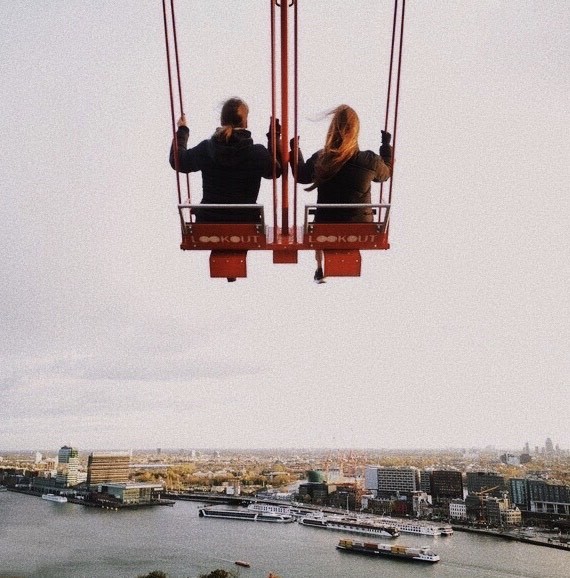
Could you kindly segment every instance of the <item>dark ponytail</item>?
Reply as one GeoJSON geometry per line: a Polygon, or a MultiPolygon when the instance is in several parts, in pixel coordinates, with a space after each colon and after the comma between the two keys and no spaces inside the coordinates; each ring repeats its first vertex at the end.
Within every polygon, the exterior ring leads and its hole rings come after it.
{"type": "Polygon", "coordinates": [[[223,105],[221,112],[221,116],[220,120],[221,126],[216,130],[214,135],[218,140],[228,142],[232,135],[235,128],[246,128],[249,109],[246,103],[239,98],[235,97],[226,101],[223,105]]]}

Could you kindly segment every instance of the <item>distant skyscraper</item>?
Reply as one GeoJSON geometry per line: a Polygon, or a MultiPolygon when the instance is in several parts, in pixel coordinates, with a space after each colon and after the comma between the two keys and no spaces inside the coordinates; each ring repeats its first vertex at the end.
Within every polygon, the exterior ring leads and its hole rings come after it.
{"type": "Polygon", "coordinates": [[[547,438],[545,442],[545,452],[549,454],[555,453],[554,452],[554,447],[551,438],[547,438]]]}
{"type": "Polygon", "coordinates": [[[88,461],[87,482],[88,487],[93,487],[107,483],[124,483],[128,482],[130,469],[130,454],[127,452],[94,452],[89,455],[88,461]]]}
{"type": "Polygon", "coordinates": [[[78,481],[79,459],[79,453],[77,449],[67,446],[63,446],[58,453],[58,461],[56,479],[56,483],[61,486],[68,487],[77,485],[78,481]]]}
{"type": "Polygon", "coordinates": [[[524,449],[524,453],[530,455],[530,449],[529,442],[526,442],[524,449]]]}

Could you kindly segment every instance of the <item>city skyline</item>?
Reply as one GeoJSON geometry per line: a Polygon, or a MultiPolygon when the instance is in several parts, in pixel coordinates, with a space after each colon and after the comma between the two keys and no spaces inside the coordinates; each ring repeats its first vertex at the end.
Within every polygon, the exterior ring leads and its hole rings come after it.
{"type": "MultiPolygon", "coordinates": [[[[181,251],[175,175],[167,160],[172,134],[161,6],[130,0],[121,3],[50,2],[40,10],[27,0],[6,5],[0,27],[2,72],[0,129],[6,140],[0,174],[3,226],[0,230],[0,447],[59,447],[62,441],[77,447],[282,447],[379,448],[497,447],[504,450],[549,437],[562,447],[570,447],[568,421],[570,361],[566,345],[570,340],[568,280],[570,276],[570,159],[568,141],[570,77],[567,36],[570,18],[566,2],[552,1],[546,11],[538,3],[483,0],[444,10],[441,2],[407,4],[389,251],[363,251],[361,278],[332,278],[324,285],[313,284],[314,255],[304,251],[296,265],[274,265],[267,251],[250,251],[247,278],[231,283],[208,277],[208,255],[181,251]]],[[[345,101],[361,116],[360,148],[377,150],[384,121],[393,1],[358,0],[359,10],[346,10],[346,2],[299,2],[299,146],[307,156],[322,146],[327,128],[326,111],[345,101]]],[[[265,143],[271,109],[269,6],[260,0],[242,0],[239,11],[226,0],[177,4],[177,27],[186,112],[192,146],[211,135],[219,122],[219,103],[236,94],[250,105],[249,127],[256,142],[265,143]]],[[[273,189],[267,180],[258,200],[269,208],[273,189]]],[[[193,200],[201,199],[201,176],[191,176],[193,200]]],[[[317,196],[300,188],[301,207],[317,196]]]]}
{"type": "Polygon", "coordinates": [[[88,452],[105,452],[121,454],[128,452],[146,452],[155,454],[179,452],[254,451],[264,452],[273,450],[278,451],[295,451],[324,452],[331,456],[336,452],[349,452],[360,451],[385,452],[389,454],[423,452],[466,452],[478,451],[484,454],[489,453],[514,452],[523,454],[529,451],[531,456],[546,456],[558,454],[566,454],[570,452],[570,448],[560,447],[559,443],[553,443],[551,438],[547,438],[542,446],[538,445],[531,446],[526,442],[518,447],[493,446],[471,447],[459,447],[445,446],[428,448],[424,447],[394,448],[370,447],[340,447],[334,448],[325,446],[321,447],[312,446],[250,447],[199,446],[181,447],[133,447],[127,448],[119,446],[101,447],[94,447],[88,446],[81,449],[77,446],[65,445],[57,450],[44,447],[28,448],[0,448],[0,459],[2,452],[12,453],[19,452],[41,453],[46,452],[60,452],[72,449],[84,454],[88,452]],[[552,449],[549,450],[548,441],[552,442],[552,449]]]}

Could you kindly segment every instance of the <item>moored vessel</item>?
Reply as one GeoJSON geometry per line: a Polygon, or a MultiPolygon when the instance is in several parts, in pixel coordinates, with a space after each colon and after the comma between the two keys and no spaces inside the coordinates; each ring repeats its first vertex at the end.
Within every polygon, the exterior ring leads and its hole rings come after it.
{"type": "Polygon", "coordinates": [[[401,533],[406,533],[432,536],[453,535],[453,528],[449,524],[439,525],[433,523],[416,520],[403,520],[388,518],[382,518],[382,523],[390,523],[396,526],[401,533]]]}
{"type": "Polygon", "coordinates": [[[42,499],[50,501],[52,501],[60,503],[64,503],[68,501],[66,497],[64,496],[48,493],[49,494],[44,494],[42,495],[42,499]]]}
{"type": "Polygon", "coordinates": [[[380,536],[394,538],[398,537],[400,533],[397,527],[392,524],[386,524],[380,520],[376,520],[369,518],[364,518],[336,515],[321,515],[319,516],[308,516],[302,517],[299,521],[300,524],[307,526],[331,530],[337,530],[346,532],[380,536]]]}
{"type": "Polygon", "coordinates": [[[281,523],[286,523],[295,521],[293,516],[285,513],[267,512],[245,509],[229,509],[209,508],[200,508],[198,512],[200,517],[204,517],[230,519],[236,519],[250,521],[255,521],[281,523]]]}
{"type": "Polygon", "coordinates": [[[428,547],[412,547],[400,545],[393,545],[377,543],[370,543],[348,540],[339,540],[337,549],[347,552],[376,556],[383,556],[397,558],[407,560],[434,563],[439,561],[441,558],[428,547]]]}

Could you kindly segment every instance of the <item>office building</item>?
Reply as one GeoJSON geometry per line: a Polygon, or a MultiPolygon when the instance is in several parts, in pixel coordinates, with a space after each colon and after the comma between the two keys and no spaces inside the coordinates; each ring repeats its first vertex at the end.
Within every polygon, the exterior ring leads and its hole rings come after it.
{"type": "Polygon", "coordinates": [[[526,479],[520,478],[511,478],[509,481],[509,493],[512,504],[525,511],[530,509],[530,503],[528,493],[528,484],[526,479]]]}
{"type": "Polygon", "coordinates": [[[530,511],[544,513],[548,513],[567,516],[570,515],[570,486],[548,483],[544,480],[526,479],[527,485],[530,511]]]}
{"type": "Polygon", "coordinates": [[[78,476],[79,470],[79,453],[77,449],[67,446],[63,446],[58,453],[58,461],[56,471],[56,485],[62,487],[69,487],[77,485],[79,482],[78,476]]]}
{"type": "Polygon", "coordinates": [[[433,470],[431,478],[431,488],[432,504],[437,505],[447,505],[452,499],[461,499],[464,497],[463,490],[463,480],[461,471],[451,470],[433,470]]]}
{"type": "Polygon", "coordinates": [[[402,493],[410,494],[420,490],[420,479],[419,470],[414,467],[393,467],[367,466],[365,473],[365,479],[366,489],[380,496],[391,495],[402,493]]]}
{"type": "Polygon", "coordinates": [[[466,476],[467,490],[469,494],[486,493],[491,496],[500,498],[506,489],[505,480],[504,476],[500,475],[496,472],[478,471],[476,472],[467,472],[466,476]]]}
{"type": "Polygon", "coordinates": [[[129,481],[130,465],[130,454],[127,452],[94,452],[89,455],[88,462],[87,485],[91,488],[108,483],[125,483],[129,481]]]}

